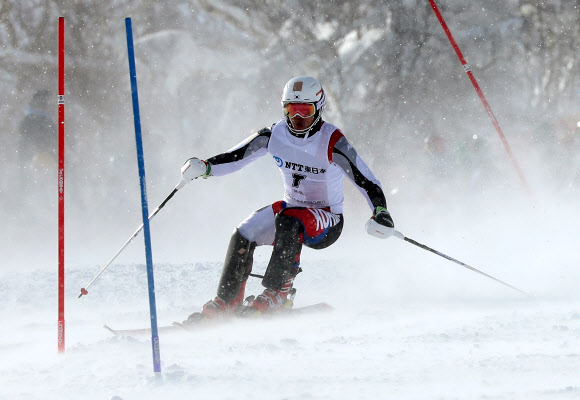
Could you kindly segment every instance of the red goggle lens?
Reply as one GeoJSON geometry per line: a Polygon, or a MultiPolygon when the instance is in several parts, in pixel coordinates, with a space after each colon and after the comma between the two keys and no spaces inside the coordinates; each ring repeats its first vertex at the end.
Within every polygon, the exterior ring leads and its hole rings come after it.
{"type": "Polygon", "coordinates": [[[284,105],[284,112],[286,116],[292,117],[298,114],[303,117],[309,117],[314,115],[316,110],[314,104],[306,103],[288,103],[284,105]]]}

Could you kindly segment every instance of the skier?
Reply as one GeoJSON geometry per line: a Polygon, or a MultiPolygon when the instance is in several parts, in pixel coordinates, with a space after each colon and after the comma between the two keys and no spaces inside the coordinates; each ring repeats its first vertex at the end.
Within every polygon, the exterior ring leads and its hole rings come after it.
{"type": "Polygon", "coordinates": [[[235,172],[267,153],[271,155],[282,174],[285,191],[283,200],[256,210],[235,228],[230,241],[216,297],[204,305],[201,313],[192,314],[188,320],[215,316],[240,309],[244,299],[246,282],[252,269],[255,246],[273,245],[273,251],[261,284],[266,288],[249,306],[243,309],[243,314],[264,313],[278,309],[284,305],[299,269],[301,249],[303,245],[316,249],[323,249],[333,244],[341,234],[343,223],[343,175],[355,183],[370,205],[373,214],[366,224],[366,231],[375,237],[386,238],[394,234],[394,223],[387,209],[386,200],[380,184],[338,128],[322,119],[325,102],[325,94],[320,83],[312,77],[294,77],[284,86],[282,97],[282,104],[285,118],[249,137],[225,153],[203,160],[194,157],[186,161],[181,170],[182,178],[187,182],[200,177],[221,176],[235,172]]]}
{"type": "Polygon", "coordinates": [[[19,165],[23,168],[34,171],[46,169],[47,167],[56,165],[57,145],[56,124],[53,119],[49,107],[50,91],[46,89],[37,90],[27,108],[25,117],[20,126],[20,130],[18,150],[19,156],[19,165]]]}
{"type": "Polygon", "coordinates": [[[20,125],[17,146],[19,182],[22,182],[16,188],[19,194],[15,197],[23,200],[23,205],[32,207],[30,212],[38,212],[38,219],[43,218],[46,212],[36,209],[36,204],[41,204],[50,201],[56,201],[56,196],[53,197],[53,182],[56,181],[58,136],[57,135],[57,125],[52,116],[49,101],[51,92],[47,89],[40,89],[35,92],[27,107],[25,116],[20,125]],[[42,202],[38,203],[34,199],[42,199],[42,202]]]}

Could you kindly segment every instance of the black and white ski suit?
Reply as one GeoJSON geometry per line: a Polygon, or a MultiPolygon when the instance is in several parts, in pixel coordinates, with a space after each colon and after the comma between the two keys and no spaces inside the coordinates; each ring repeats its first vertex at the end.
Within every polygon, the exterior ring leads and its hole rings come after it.
{"type": "Polygon", "coordinates": [[[232,238],[217,295],[228,302],[238,296],[241,282],[245,282],[251,270],[252,254],[255,246],[274,245],[273,253],[262,284],[268,288],[279,289],[288,276],[295,276],[300,262],[300,252],[302,244],[317,249],[328,247],[339,238],[343,224],[343,181],[345,176],[357,186],[373,211],[378,206],[386,208],[386,200],[379,182],[339,129],[330,123],[320,121],[307,138],[296,137],[289,131],[286,121],[282,119],[269,128],[262,129],[229,150],[208,159],[212,176],[222,176],[234,172],[269,153],[282,175],[284,186],[284,198],[279,201],[255,211],[238,226],[232,238]]]}

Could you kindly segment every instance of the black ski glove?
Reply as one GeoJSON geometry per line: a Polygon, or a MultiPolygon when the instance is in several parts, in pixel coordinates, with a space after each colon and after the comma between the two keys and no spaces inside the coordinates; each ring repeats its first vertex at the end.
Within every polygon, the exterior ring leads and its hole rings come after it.
{"type": "Polygon", "coordinates": [[[390,237],[395,234],[394,223],[390,214],[386,208],[378,206],[373,212],[373,216],[368,220],[365,226],[367,233],[373,236],[383,239],[390,237]]]}

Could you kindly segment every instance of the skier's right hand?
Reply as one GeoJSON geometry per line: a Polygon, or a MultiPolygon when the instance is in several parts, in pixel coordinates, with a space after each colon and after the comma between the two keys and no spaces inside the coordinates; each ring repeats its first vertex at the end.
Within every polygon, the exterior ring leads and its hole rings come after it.
{"type": "Polygon", "coordinates": [[[181,169],[181,175],[183,180],[187,182],[191,181],[200,177],[206,178],[211,175],[211,168],[210,164],[203,160],[194,157],[187,160],[184,164],[181,169]]]}

